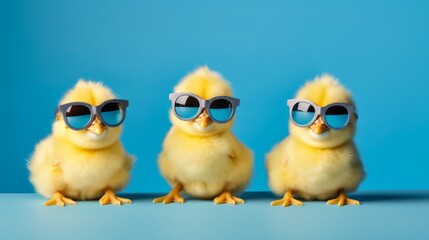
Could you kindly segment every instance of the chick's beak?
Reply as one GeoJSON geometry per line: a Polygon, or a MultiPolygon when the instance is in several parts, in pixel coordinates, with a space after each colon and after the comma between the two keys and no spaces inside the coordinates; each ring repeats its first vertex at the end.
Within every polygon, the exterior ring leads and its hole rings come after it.
{"type": "Polygon", "coordinates": [[[211,124],[212,122],[212,121],[209,116],[205,108],[202,113],[198,116],[198,118],[194,120],[201,128],[205,128],[211,124]]]}
{"type": "Polygon", "coordinates": [[[103,133],[105,129],[105,125],[99,120],[98,116],[96,116],[90,127],[89,126],[87,130],[98,135],[102,134],[103,133]]]}
{"type": "Polygon", "coordinates": [[[329,129],[325,124],[321,116],[319,116],[316,120],[310,127],[313,132],[317,134],[320,134],[328,130],[329,129]]]}

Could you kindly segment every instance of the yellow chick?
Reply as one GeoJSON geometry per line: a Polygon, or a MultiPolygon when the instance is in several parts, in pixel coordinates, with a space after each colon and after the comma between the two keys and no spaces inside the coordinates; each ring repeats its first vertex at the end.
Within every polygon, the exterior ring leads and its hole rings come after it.
{"type": "Polygon", "coordinates": [[[202,67],[185,77],[175,88],[175,93],[171,94],[172,108],[170,112],[170,118],[172,125],[163,143],[163,149],[159,156],[158,163],[160,171],[163,176],[173,188],[167,195],[154,200],[155,203],[161,202],[165,204],[173,202],[183,203],[184,199],[180,194],[182,190],[191,196],[204,199],[213,198],[215,204],[227,203],[231,204],[244,203],[243,199],[233,196],[245,188],[251,176],[253,161],[253,153],[235,137],[231,130],[235,109],[240,100],[232,98],[232,91],[230,86],[218,73],[211,71],[206,67],[202,67]]]}
{"type": "Polygon", "coordinates": [[[132,164],[132,159],[125,151],[119,139],[122,131],[121,124],[125,117],[126,108],[129,103],[125,100],[117,100],[111,90],[101,84],[88,81],[79,80],[73,89],[68,92],[61,101],[56,113],[55,120],[52,127],[52,133],[35,146],[35,150],[28,164],[30,172],[30,180],[38,193],[49,199],[45,204],[63,206],[67,204],[75,205],[75,200],[81,200],[92,199],[101,197],[99,201],[100,205],[113,204],[120,205],[124,203],[131,203],[131,200],[119,197],[114,193],[127,185],[132,164]]]}
{"type": "Polygon", "coordinates": [[[289,126],[290,135],[276,146],[267,154],[266,161],[270,187],[275,194],[284,195],[282,199],[274,201],[270,205],[302,205],[302,202],[294,198],[294,195],[307,200],[315,199],[322,200],[332,199],[326,203],[341,206],[347,204],[353,204],[360,205],[359,201],[347,198],[346,193],[355,190],[363,179],[365,174],[358,152],[353,141],[356,127],[357,114],[350,93],[335,79],[329,75],[323,75],[308,83],[299,90],[294,100],[288,100],[291,120],[289,126]]]}

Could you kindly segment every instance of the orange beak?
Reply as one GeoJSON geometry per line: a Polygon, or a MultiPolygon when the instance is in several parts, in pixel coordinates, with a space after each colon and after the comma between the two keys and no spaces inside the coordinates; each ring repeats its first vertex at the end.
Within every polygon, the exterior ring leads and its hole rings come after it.
{"type": "Polygon", "coordinates": [[[90,127],[87,128],[87,130],[98,135],[102,134],[103,133],[105,129],[105,125],[99,120],[98,116],[96,116],[90,127]]]}
{"type": "Polygon", "coordinates": [[[329,129],[325,124],[321,116],[319,116],[316,120],[310,127],[313,132],[317,134],[320,134],[328,130],[329,129]]]}
{"type": "Polygon", "coordinates": [[[212,122],[212,121],[209,116],[205,108],[202,113],[194,120],[201,128],[205,128],[211,124],[212,122]]]}

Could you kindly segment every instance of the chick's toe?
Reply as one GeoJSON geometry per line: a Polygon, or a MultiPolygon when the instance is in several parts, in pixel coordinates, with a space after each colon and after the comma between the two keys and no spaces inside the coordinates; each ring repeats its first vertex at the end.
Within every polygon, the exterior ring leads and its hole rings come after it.
{"type": "Polygon", "coordinates": [[[344,191],[342,191],[337,198],[332,199],[328,201],[327,200],[327,204],[331,205],[333,204],[337,204],[338,206],[351,205],[360,205],[360,203],[358,200],[352,199],[347,197],[344,191]]]}
{"type": "Polygon", "coordinates": [[[44,205],[47,206],[55,205],[63,207],[64,206],[67,204],[72,205],[76,205],[76,202],[71,199],[64,196],[59,192],[55,192],[57,193],[54,193],[51,199],[47,201],[46,201],[44,205]]]}
{"type": "Polygon", "coordinates": [[[180,203],[184,203],[184,199],[181,195],[180,192],[182,191],[183,187],[183,185],[179,183],[166,195],[162,197],[157,198],[153,200],[154,203],[158,203],[162,202],[164,204],[168,204],[174,202],[180,203]]]}
{"type": "Polygon", "coordinates": [[[291,191],[287,191],[282,199],[276,200],[271,202],[271,205],[274,206],[281,205],[284,207],[286,207],[292,205],[302,206],[303,204],[302,202],[294,198],[292,193],[291,191]]]}
{"type": "Polygon", "coordinates": [[[226,191],[214,199],[214,203],[217,204],[221,204],[226,203],[234,205],[244,203],[244,200],[240,198],[233,196],[230,192],[226,191]]]}
{"type": "Polygon", "coordinates": [[[105,193],[100,199],[99,201],[100,205],[105,205],[109,204],[122,205],[122,203],[131,204],[132,202],[130,199],[118,197],[114,192],[112,189],[107,189],[105,193]]]}

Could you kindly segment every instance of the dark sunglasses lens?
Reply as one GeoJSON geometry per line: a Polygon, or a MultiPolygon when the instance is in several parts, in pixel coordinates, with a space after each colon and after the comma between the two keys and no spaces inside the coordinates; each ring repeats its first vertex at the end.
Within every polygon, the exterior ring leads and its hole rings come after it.
{"type": "Polygon", "coordinates": [[[345,127],[348,120],[349,113],[348,112],[347,108],[346,108],[342,106],[330,106],[326,111],[325,115],[325,119],[328,125],[333,128],[337,128],[337,129],[345,127]]]}
{"type": "Polygon", "coordinates": [[[90,109],[86,106],[82,105],[72,105],[67,109],[66,114],[66,120],[71,127],[78,130],[83,129],[88,124],[91,119],[91,113],[90,109]]]}
{"type": "Polygon", "coordinates": [[[225,122],[231,119],[233,111],[232,103],[228,100],[224,99],[217,99],[212,102],[209,107],[210,114],[213,119],[214,120],[220,122],[225,122]]]}
{"type": "Polygon", "coordinates": [[[116,126],[120,124],[123,120],[124,116],[124,112],[122,106],[118,103],[112,102],[104,105],[101,109],[101,117],[104,122],[108,125],[112,126],[116,126]]]}
{"type": "Polygon", "coordinates": [[[297,102],[292,108],[292,119],[297,125],[301,125],[303,126],[309,124],[313,119],[315,115],[315,108],[310,104],[306,102],[297,102]]]}
{"type": "Polygon", "coordinates": [[[195,117],[196,117],[197,114],[199,110],[200,105],[198,99],[192,96],[183,95],[183,96],[178,97],[174,105],[174,110],[179,117],[180,118],[184,120],[189,120],[195,117]]]}

